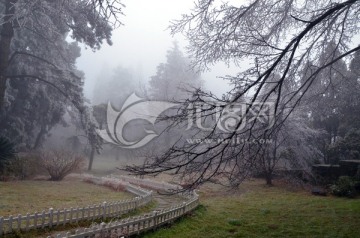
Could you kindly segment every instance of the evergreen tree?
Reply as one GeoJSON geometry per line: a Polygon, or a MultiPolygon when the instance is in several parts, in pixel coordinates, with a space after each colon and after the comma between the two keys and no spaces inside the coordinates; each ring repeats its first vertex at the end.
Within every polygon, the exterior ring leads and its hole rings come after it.
{"type": "Polygon", "coordinates": [[[130,70],[120,66],[118,66],[111,72],[105,72],[98,78],[93,95],[93,104],[98,104],[111,102],[115,108],[120,109],[123,103],[125,102],[126,98],[137,90],[138,83],[135,74],[130,70]]]}
{"type": "Polygon", "coordinates": [[[190,66],[190,60],[184,56],[182,52],[181,52],[177,43],[174,43],[173,48],[167,52],[166,63],[162,63],[157,67],[157,71],[156,75],[152,76],[150,82],[150,86],[149,93],[151,98],[159,100],[183,100],[187,98],[191,95],[191,91],[202,86],[202,81],[200,77],[200,74],[192,70],[190,66]]]}
{"type": "Polygon", "coordinates": [[[38,1],[22,0],[9,0],[7,1],[0,1],[0,15],[1,13],[0,27],[0,110],[4,107],[5,93],[8,79],[19,78],[35,79],[36,75],[31,74],[31,71],[19,72],[14,73],[10,68],[19,63],[13,59],[24,58],[30,58],[37,61],[37,63],[45,64],[54,71],[62,74],[63,81],[71,82],[74,78],[72,74],[62,67],[67,59],[62,54],[62,45],[57,43],[65,39],[69,32],[72,39],[85,44],[94,50],[99,49],[104,39],[111,45],[111,35],[112,27],[109,22],[113,19],[117,23],[119,23],[118,16],[121,12],[122,5],[116,0],[111,2],[95,1],[54,1],[42,0],[38,1]],[[46,49],[56,58],[38,54],[40,48],[46,49]],[[20,39],[25,42],[25,47],[19,48],[16,41],[20,39]],[[58,60],[63,61],[61,64],[56,64],[58,60]],[[38,43],[36,48],[34,42],[38,43]]]}

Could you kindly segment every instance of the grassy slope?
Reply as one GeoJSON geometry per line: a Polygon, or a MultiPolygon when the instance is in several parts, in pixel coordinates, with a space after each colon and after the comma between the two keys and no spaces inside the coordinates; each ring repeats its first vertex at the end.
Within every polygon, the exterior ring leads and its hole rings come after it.
{"type": "Polygon", "coordinates": [[[63,181],[59,182],[43,181],[20,181],[18,182],[0,182],[0,216],[4,216],[22,214],[38,212],[49,209],[51,207],[58,209],[82,206],[86,206],[100,203],[104,201],[116,201],[131,198],[131,194],[120,192],[114,192],[111,189],[78,181],[63,181]]]}
{"type": "Polygon", "coordinates": [[[201,196],[201,201],[202,205],[191,215],[186,218],[179,221],[170,228],[162,228],[161,230],[142,236],[145,238],[163,238],[167,237],[176,238],[187,238],[191,237],[198,238],[205,237],[203,238],[244,237],[359,237],[360,228],[360,199],[347,199],[331,197],[321,197],[313,196],[304,191],[290,191],[286,189],[278,187],[266,187],[259,181],[248,182],[242,186],[242,191],[236,194],[219,195],[218,191],[214,191],[214,189],[202,189],[201,196]]]}

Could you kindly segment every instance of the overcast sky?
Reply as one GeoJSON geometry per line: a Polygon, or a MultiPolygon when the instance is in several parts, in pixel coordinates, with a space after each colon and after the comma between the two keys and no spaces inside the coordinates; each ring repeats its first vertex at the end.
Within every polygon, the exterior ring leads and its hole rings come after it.
{"type": "MultiPolygon", "coordinates": [[[[124,10],[125,16],[122,16],[122,21],[125,25],[113,31],[113,45],[109,47],[106,43],[102,46],[101,50],[94,52],[88,49],[83,49],[82,54],[77,63],[79,69],[85,72],[85,95],[91,99],[96,79],[100,77],[104,69],[114,68],[119,65],[127,68],[131,68],[140,72],[145,80],[149,80],[150,77],[156,73],[156,68],[158,64],[166,61],[166,51],[172,47],[173,41],[177,40],[182,50],[188,44],[182,35],[177,35],[171,38],[170,33],[167,29],[171,20],[180,18],[181,14],[188,13],[193,6],[193,0],[153,0],[149,1],[143,0],[124,0],[126,7],[124,10]]],[[[218,65],[209,72],[202,74],[205,81],[205,87],[219,96],[224,93],[229,89],[228,83],[215,77],[236,72],[233,68],[232,71],[223,65],[218,65]]]]}

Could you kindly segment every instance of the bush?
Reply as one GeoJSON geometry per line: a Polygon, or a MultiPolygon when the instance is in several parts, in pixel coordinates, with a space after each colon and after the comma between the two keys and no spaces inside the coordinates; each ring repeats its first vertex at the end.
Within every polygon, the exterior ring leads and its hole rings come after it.
{"type": "Polygon", "coordinates": [[[34,154],[24,154],[22,155],[16,156],[16,157],[12,159],[7,161],[5,169],[7,175],[12,176],[16,179],[20,179],[22,180],[31,178],[41,173],[42,172],[40,168],[41,168],[39,161],[39,157],[34,154]]]}
{"type": "Polygon", "coordinates": [[[360,130],[350,130],[345,136],[344,138],[340,139],[335,143],[328,148],[327,155],[332,163],[336,164],[341,160],[356,160],[360,159],[360,130]]]}
{"type": "Polygon", "coordinates": [[[3,171],[8,160],[16,157],[15,145],[9,141],[9,140],[4,137],[0,137],[0,174],[4,172],[3,171]]]}
{"type": "Polygon", "coordinates": [[[360,181],[360,165],[358,165],[357,171],[355,175],[355,179],[359,181],[360,181]]]}
{"type": "Polygon", "coordinates": [[[85,160],[83,156],[78,155],[74,153],[61,150],[51,150],[53,151],[41,152],[40,155],[40,166],[46,170],[50,176],[50,180],[55,181],[60,181],[67,175],[73,172],[80,171],[83,166],[85,160]]]}
{"type": "Polygon", "coordinates": [[[348,176],[341,176],[336,183],[330,187],[332,194],[343,197],[349,197],[351,198],[356,196],[357,192],[358,182],[348,176]]]}

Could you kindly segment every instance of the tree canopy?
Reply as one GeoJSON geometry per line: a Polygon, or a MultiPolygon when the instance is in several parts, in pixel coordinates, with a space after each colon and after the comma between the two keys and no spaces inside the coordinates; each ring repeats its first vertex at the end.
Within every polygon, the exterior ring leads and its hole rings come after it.
{"type": "MultiPolygon", "coordinates": [[[[54,125],[62,121],[62,117],[68,108],[72,107],[77,110],[84,129],[92,137],[97,136],[94,131],[96,126],[92,120],[85,103],[82,90],[83,84],[83,73],[78,71],[75,66],[76,60],[80,55],[80,49],[76,42],[81,42],[94,50],[98,50],[104,41],[111,45],[111,34],[113,29],[121,24],[120,17],[124,5],[119,1],[84,1],[11,0],[7,1],[0,1],[0,12],[1,16],[0,25],[0,92],[1,130],[16,143],[24,143],[29,148],[37,148],[41,141],[54,125]],[[71,38],[75,42],[70,42],[71,38]],[[34,110],[39,112],[34,114],[34,110]]],[[[92,142],[99,141],[93,137],[92,142]]]]}
{"type": "MultiPolygon", "coordinates": [[[[250,62],[249,67],[235,75],[225,76],[233,85],[233,89],[221,98],[205,92],[196,91],[192,98],[186,102],[173,120],[175,124],[186,123],[189,116],[205,119],[217,115],[223,115],[230,109],[235,112],[234,105],[245,105],[240,118],[229,120],[232,129],[228,131],[218,130],[218,124],[222,119],[213,120],[212,129],[198,134],[199,139],[197,143],[187,144],[183,141],[176,144],[164,154],[149,158],[147,165],[140,167],[128,167],[130,171],[140,174],[155,174],[166,171],[176,171],[175,174],[187,179],[195,186],[218,176],[229,179],[236,175],[246,175],[250,170],[242,169],[252,167],[257,163],[257,156],[247,156],[247,152],[255,147],[245,143],[235,145],[223,141],[233,141],[244,137],[251,141],[273,138],[281,128],[286,127],[286,122],[305,100],[320,81],[327,82],[327,88],[334,87],[332,91],[325,90],[329,99],[334,98],[344,79],[349,75],[341,75],[347,68],[355,53],[360,50],[360,46],[356,46],[354,38],[359,32],[360,26],[359,16],[360,0],[334,1],[330,0],[316,1],[271,1],[252,0],[241,3],[230,1],[198,0],[190,13],[186,14],[179,20],[173,21],[170,27],[173,34],[180,33],[184,34],[190,43],[188,50],[193,59],[194,66],[203,69],[222,61],[239,65],[245,62],[250,62]],[[259,113],[254,119],[246,120],[253,115],[259,105],[263,110],[267,104],[273,105],[273,120],[266,125],[259,118],[259,113]],[[207,105],[195,113],[188,109],[191,104],[207,105]],[[215,138],[215,143],[207,144],[203,141],[215,138]],[[334,75],[329,79],[329,73],[334,75]]],[[[254,153],[259,154],[264,147],[260,145],[254,153]]],[[[310,120],[309,114],[300,115],[310,120]]]]}
{"type": "Polygon", "coordinates": [[[162,63],[158,65],[156,75],[152,76],[149,85],[150,83],[149,93],[151,98],[159,100],[176,100],[174,101],[184,100],[191,95],[191,91],[202,86],[202,80],[199,73],[194,71],[195,70],[191,68],[190,59],[183,55],[177,43],[175,42],[172,49],[167,51],[166,59],[166,63],[162,63]]]}

